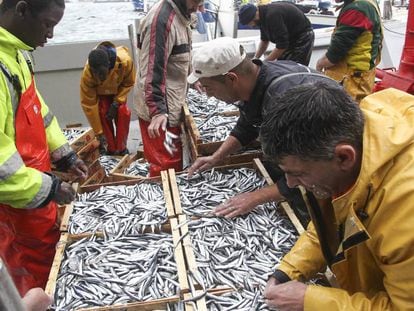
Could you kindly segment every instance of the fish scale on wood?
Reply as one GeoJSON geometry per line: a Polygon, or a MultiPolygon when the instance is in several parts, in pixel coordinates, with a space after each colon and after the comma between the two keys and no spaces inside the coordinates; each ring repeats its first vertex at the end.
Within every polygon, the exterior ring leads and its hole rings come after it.
{"type": "Polygon", "coordinates": [[[105,186],[91,192],[79,194],[73,205],[73,212],[69,220],[69,233],[74,234],[89,232],[103,231],[104,233],[113,236],[143,233],[147,228],[153,231],[160,228],[168,219],[163,190],[160,184],[147,182],[129,186],[105,186]]]}
{"type": "Polygon", "coordinates": [[[66,248],[56,284],[55,297],[55,310],[72,310],[80,308],[99,306],[108,306],[123,303],[152,300],[174,296],[179,292],[179,288],[176,264],[174,260],[174,249],[171,235],[163,233],[159,234],[146,234],[107,240],[93,236],[70,244],[66,248]]]}

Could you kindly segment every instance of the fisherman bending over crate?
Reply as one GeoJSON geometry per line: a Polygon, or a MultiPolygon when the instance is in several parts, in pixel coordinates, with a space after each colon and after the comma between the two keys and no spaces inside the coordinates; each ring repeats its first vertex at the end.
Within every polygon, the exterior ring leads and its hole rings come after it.
{"type": "Polygon", "coordinates": [[[133,60],[129,54],[128,48],[124,46],[115,47],[112,43],[107,41],[101,43],[89,53],[88,61],[84,68],[81,79],[80,87],[81,105],[90,124],[100,142],[100,150],[101,154],[117,155],[123,155],[128,154],[127,143],[131,113],[127,105],[127,97],[135,82],[135,72],[133,60]]]}
{"type": "Polygon", "coordinates": [[[322,207],[311,205],[310,212],[312,222],[280,264],[268,282],[264,295],[268,305],[282,311],[289,310],[414,310],[414,236],[413,232],[414,220],[414,97],[398,90],[390,89],[365,97],[358,106],[342,88],[320,82],[296,87],[288,91],[281,97],[271,97],[274,104],[266,112],[261,130],[263,150],[284,171],[289,187],[303,186],[317,198],[326,202],[322,207]],[[310,285],[301,282],[311,279],[318,272],[323,272],[328,265],[336,277],[339,288],[310,285]]]}
{"type": "MultiPolygon", "coordinates": [[[[240,117],[230,135],[213,155],[205,157],[198,158],[188,171],[190,177],[196,172],[214,167],[228,156],[255,140],[258,136],[263,117],[263,107],[273,104],[270,95],[280,95],[294,86],[315,81],[327,81],[335,85],[338,83],[323,75],[319,74],[307,67],[291,61],[272,61],[250,60],[246,55],[243,48],[235,39],[225,37],[210,41],[195,51],[192,61],[193,72],[188,78],[189,83],[200,81],[208,96],[213,96],[228,103],[237,103],[240,111],[240,117]]],[[[230,199],[216,208],[215,213],[221,216],[232,217],[248,213],[257,206],[266,202],[277,201],[287,198],[302,224],[306,225],[309,220],[306,206],[298,189],[288,189],[282,171],[275,171],[270,174],[277,184],[251,193],[244,193],[230,199]]]]}

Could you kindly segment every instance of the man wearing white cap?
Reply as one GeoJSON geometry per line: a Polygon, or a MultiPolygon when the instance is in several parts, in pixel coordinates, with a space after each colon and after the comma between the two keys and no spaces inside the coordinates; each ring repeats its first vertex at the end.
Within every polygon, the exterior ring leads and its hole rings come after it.
{"type": "MultiPolygon", "coordinates": [[[[272,96],[279,96],[289,89],[298,85],[323,80],[337,85],[336,82],[303,65],[290,61],[262,61],[257,59],[251,60],[247,57],[242,46],[234,39],[225,37],[210,41],[195,51],[192,61],[192,72],[187,81],[192,84],[199,80],[209,96],[213,96],[228,103],[239,102],[240,117],[230,135],[213,155],[199,158],[194,163],[188,170],[189,176],[199,171],[208,169],[220,163],[224,158],[245,146],[258,137],[259,132],[265,107],[272,104],[272,96]]],[[[279,201],[285,198],[290,202],[302,224],[306,225],[308,221],[307,209],[300,193],[299,189],[291,189],[287,187],[283,173],[278,170],[270,173],[276,184],[252,193],[246,193],[235,196],[217,207],[214,211],[216,215],[228,217],[232,217],[248,213],[258,205],[271,201],[279,201]]]]}

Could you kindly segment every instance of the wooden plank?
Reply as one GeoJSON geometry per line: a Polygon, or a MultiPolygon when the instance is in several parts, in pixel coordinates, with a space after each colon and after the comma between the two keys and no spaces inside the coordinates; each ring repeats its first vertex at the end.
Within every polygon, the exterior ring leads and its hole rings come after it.
{"type": "Polygon", "coordinates": [[[115,310],[124,311],[141,311],[166,310],[166,305],[169,303],[178,303],[180,297],[176,296],[171,297],[163,298],[151,301],[147,301],[130,303],[119,304],[110,306],[85,308],[77,309],[75,310],[79,311],[117,311],[115,310]]]}
{"type": "Polygon", "coordinates": [[[151,177],[144,176],[138,175],[133,175],[125,174],[126,169],[135,161],[136,161],[142,158],[144,162],[145,161],[142,157],[140,152],[132,156],[130,155],[125,155],[117,165],[109,172],[108,176],[113,177],[114,182],[115,181],[128,180],[136,180],[151,179],[151,177]]]}
{"type": "Polygon", "coordinates": [[[70,143],[70,147],[71,147],[73,151],[77,152],[80,150],[91,141],[95,138],[95,135],[92,129],[93,128],[90,128],[87,130],[78,137],[73,141],[70,143]]]}
{"type": "Polygon", "coordinates": [[[170,183],[170,187],[172,195],[173,202],[175,210],[175,214],[178,215],[182,215],[183,213],[183,209],[182,209],[180,197],[177,183],[176,178],[175,170],[173,169],[169,169],[168,172],[170,183]]]}
{"type": "Polygon", "coordinates": [[[178,278],[180,286],[181,294],[188,293],[189,291],[189,285],[188,283],[186,267],[184,253],[182,246],[181,237],[181,232],[179,228],[177,228],[178,222],[176,218],[172,218],[174,219],[170,219],[171,228],[173,240],[174,248],[175,246],[174,252],[174,256],[176,261],[178,278]]]}
{"type": "Polygon", "coordinates": [[[68,233],[62,233],[59,241],[56,246],[56,250],[53,262],[51,269],[49,273],[49,277],[46,285],[45,292],[49,295],[53,297],[55,292],[56,284],[60,267],[62,261],[65,248],[68,241],[68,237],[69,237],[68,233]]]}
{"type": "Polygon", "coordinates": [[[109,177],[101,180],[100,182],[96,183],[88,183],[90,182],[83,184],[80,188],[80,193],[89,192],[97,189],[104,186],[108,186],[127,185],[133,185],[144,182],[159,182],[161,181],[161,177],[154,177],[143,179],[132,179],[114,180],[113,178],[109,177]]]}
{"type": "MultiPolygon", "coordinates": [[[[198,272],[197,264],[194,253],[189,232],[188,225],[186,224],[187,218],[187,216],[183,215],[179,215],[178,218],[178,222],[180,226],[181,234],[183,236],[185,236],[182,241],[182,244],[184,248],[184,252],[186,260],[187,265],[187,269],[192,273],[196,275],[199,275],[199,270],[198,272]]],[[[202,288],[201,284],[196,283],[194,279],[196,289],[200,289],[202,288]]]]}
{"type": "Polygon", "coordinates": [[[202,141],[200,133],[195,123],[195,121],[192,115],[190,114],[187,119],[188,119],[187,126],[191,135],[192,135],[194,141],[198,146],[198,144],[202,144],[202,141]]]}
{"type": "Polygon", "coordinates": [[[94,150],[98,149],[99,145],[99,141],[95,138],[90,141],[77,152],[77,155],[83,160],[87,158],[94,150]]]}
{"type": "Polygon", "coordinates": [[[136,157],[136,155],[132,156],[128,155],[124,155],[122,158],[109,173],[109,174],[120,173],[124,173],[125,170],[129,165],[136,157]]]}
{"type": "Polygon", "coordinates": [[[60,231],[62,232],[66,232],[68,231],[69,223],[69,219],[72,214],[73,210],[73,203],[69,203],[71,204],[67,204],[65,208],[61,223],[60,224],[60,231]]]}
{"type": "Polygon", "coordinates": [[[168,173],[167,171],[161,171],[161,176],[162,184],[164,195],[168,217],[171,218],[176,216],[172,197],[171,196],[168,173]]]}
{"type": "MultiPolygon", "coordinates": [[[[205,296],[200,299],[197,300],[197,310],[200,311],[208,311],[207,306],[205,298],[205,296]]],[[[200,291],[196,291],[195,296],[198,296],[203,295],[203,291],[199,290],[200,291]]]]}
{"type": "Polygon", "coordinates": [[[97,148],[93,150],[92,150],[88,153],[84,155],[82,159],[87,166],[89,166],[93,164],[93,162],[97,160],[100,156],[99,149],[97,148]]]}
{"type": "MultiPolygon", "coordinates": [[[[193,303],[189,301],[189,302],[184,303],[184,307],[185,311],[198,311],[194,308],[194,304],[193,303]]],[[[186,300],[190,299],[192,298],[192,294],[190,293],[186,293],[188,294],[184,294],[183,299],[186,300]]],[[[198,310],[198,307],[199,306],[195,305],[197,308],[198,310]]]]}

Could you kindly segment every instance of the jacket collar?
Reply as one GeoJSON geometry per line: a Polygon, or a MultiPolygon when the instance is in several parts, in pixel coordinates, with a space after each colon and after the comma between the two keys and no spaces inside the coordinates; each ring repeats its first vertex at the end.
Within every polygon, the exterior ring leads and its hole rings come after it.
{"type": "Polygon", "coordinates": [[[186,5],[184,0],[164,0],[172,6],[177,15],[177,16],[182,23],[188,26],[190,25],[191,20],[191,16],[187,16],[186,10],[187,11],[186,5]]]}
{"type": "Polygon", "coordinates": [[[26,44],[3,27],[0,27],[0,49],[4,52],[14,56],[15,50],[18,49],[22,50],[31,51],[34,49],[26,44]]]}

